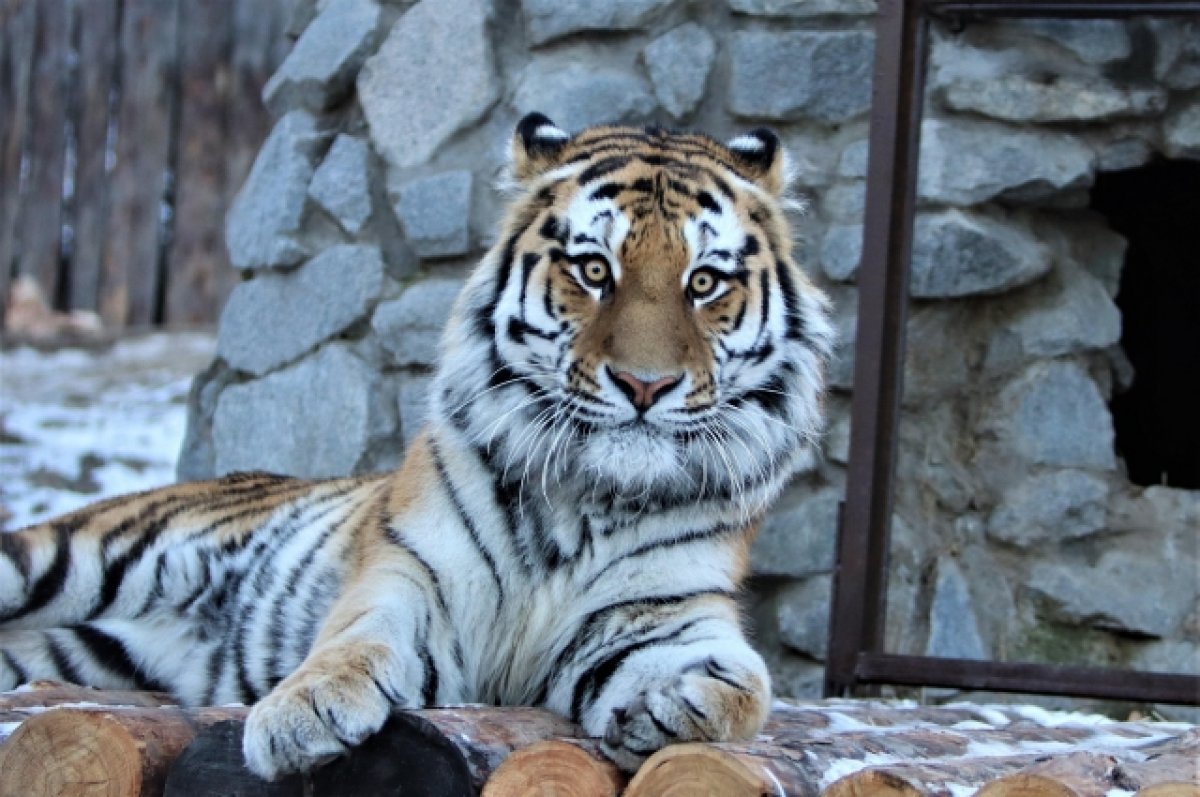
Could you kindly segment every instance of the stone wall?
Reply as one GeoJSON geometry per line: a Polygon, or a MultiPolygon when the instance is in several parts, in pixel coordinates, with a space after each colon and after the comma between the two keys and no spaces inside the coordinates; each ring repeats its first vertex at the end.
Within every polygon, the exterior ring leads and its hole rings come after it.
{"type": "MultiPolygon", "coordinates": [[[[196,381],[180,476],[192,478],[252,467],[317,477],[393,467],[418,426],[438,334],[463,276],[491,241],[502,200],[494,190],[512,129],[523,112],[542,110],[567,129],[611,120],[697,127],[722,138],[767,122],[790,144],[810,210],[798,223],[805,266],[835,299],[843,342],[831,375],[830,426],[821,463],[798,477],[755,544],[752,617],[782,694],[811,695],[820,690],[838,499],[844,490],[873,42],[873,0],[423,0],[415,4],[349,0],[300,3],[303,33],[263,96],[278,120],[227,221],[231,260],[245,275],[220,321],[218,360],[196,381]]],[[[1199,492],[1131,486],[1115,453],[1107,398],[1128,376],[1118,345],[1122,319],[1113,301],[1126,243],[1085,206],[1097,172],[1135,167],[1157,154],[1200,159],[1200,31],[1194,23],[1008,22],[935,33],[922,146],[917,227],[888,622],[890,651],[974,658],[1024,659],[1197,672],[1199,492]]]]}

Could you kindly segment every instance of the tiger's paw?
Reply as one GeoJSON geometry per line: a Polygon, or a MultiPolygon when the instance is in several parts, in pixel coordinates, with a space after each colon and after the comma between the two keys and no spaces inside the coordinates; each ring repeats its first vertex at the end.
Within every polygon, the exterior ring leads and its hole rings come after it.
{"type": "Polygon", "coordinates": [[[623,771],[633,772],[651,755],[668,744],[692,741],[726,741],[750,738],[760,729],[769,708],[769,697],[764,683],[751,672],[729,669],[711,657],[694,665],[667,684],[644,691],[626,706],[614,709],[605,730],[603,748],[623,771]]]}
{"type": "Polygon", "coordinates": [[[395,702],[368,672],[350,665],[333,669],[303,668],[285,680],[271,693],[253,707],[247,719],[243,740],[243,751],[248,769],[263,778],[272,780],[284,774],[309,770],[359,745],[384,725],[395,702]]]}

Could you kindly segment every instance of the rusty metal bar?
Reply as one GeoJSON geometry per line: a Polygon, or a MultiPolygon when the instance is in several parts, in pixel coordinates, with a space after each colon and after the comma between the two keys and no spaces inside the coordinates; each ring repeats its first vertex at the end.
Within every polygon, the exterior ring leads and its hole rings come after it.
{"type": "Polygon", "coordinates": [[[826,696],[850,695],[866,684],[873,690],[880,684],[943,686],[972,689],[1111,698],[1200,705],[1200,676],[1020,663],[986,662],[884,654],[889,535],[899,406],[901,399],[910,253],[912,244],[919,136],[929,19],[934,16],[957,20],[1003,16],[1088,18],[1200,13],[1200,3],[1193,0],[1134,2],[1127,0],[1023,0],[975,2],[964,0],[880,0],[877,19],[863,251],[859,275],[859,305],[850,446],[846,497],[839,509],[837,562],[834,573],[825,686],[826,696]]]}
{"type": "Polygon", "coordinates": [[[908,266],[913,234],[918,137],[924,81],[927,21],[913,2],[880,0],[877,20],[865,216],[865,236],[859,276],[859,301],[850,450],[846,500],[842,506],[837,563],[835,570],[825,688],[826,694],[842,694],[853,686],[858,652],[881,650],[886,606],[886,572],[894,465],[907,313],[908,266]]]}
{"type": "Polygon", "coordinates": [[[1017,662],[1000,662],[866,653],[859,655],[856,675],[860,683],[882,683],[895,685],[930,686],[999,692],[1011,692],[1188,705],[1200,705],[1200,677],[1174,673],[1136,672],[1105,668],[1092,668],[1017,662]]]}

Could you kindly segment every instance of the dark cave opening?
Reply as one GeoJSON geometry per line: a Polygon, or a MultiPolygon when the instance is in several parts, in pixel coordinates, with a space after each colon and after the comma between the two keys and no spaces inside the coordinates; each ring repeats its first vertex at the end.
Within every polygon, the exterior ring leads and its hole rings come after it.
{"type": "Polygon", "coordinates": [[[1136,373],[1129,390],[1115,392],[1111,405],[1115,428],[1117,454],[1124,459],[1131,482],[1142,485],[1163,485],[1187,489],[1200,489],[1200,161],[1163,159],[1133,169],[1099,174],[1092,192],[1092,208],[1104,215],[1112,228],[1129,240],[1116,302],[1122,314],[1122,346],[1136,373]]]}

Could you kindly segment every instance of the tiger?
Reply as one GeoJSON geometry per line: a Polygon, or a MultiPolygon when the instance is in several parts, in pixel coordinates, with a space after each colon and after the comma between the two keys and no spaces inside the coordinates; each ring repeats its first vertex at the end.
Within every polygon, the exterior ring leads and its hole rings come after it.
{"type": "Polygon", "coordinates": [[[544,707],[572,719],[626,772],[671,742],[745,740],[759,732],[772,702],[769,669],[748,640],[737,597],[758,525],[781,488],[816,456],[823,419],[824,374],[833,344],[828,301],[795,261],[790,224],[789,159],[777,133],[763,127],[723,143],[702,133],[606,124],[570,134],[539,113],[520,119],[510,145],[511,197],[494,244],[466,280],[447,323],[430,389],[428,418],[397,471],[322,481],[248,472],[116,498],[0,537],[0,690],[43,677],[97,687],[166,690],[185,705],[246,704],[243,751],[247,768],[265,779],[306,771],[347,752],[379,730],[394,710],[463,703],[544,707]]]}

